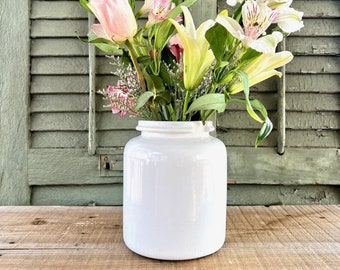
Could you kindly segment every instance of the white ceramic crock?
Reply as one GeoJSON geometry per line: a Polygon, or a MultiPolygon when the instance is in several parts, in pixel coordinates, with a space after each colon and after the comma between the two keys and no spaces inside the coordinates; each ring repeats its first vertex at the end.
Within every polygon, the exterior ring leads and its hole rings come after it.
{"type": "Polygon", "coordinates": [[[198,258],[214,253],[221,248],[225,241],[226,221],[227,166],[225,145],[218,139],[209,135],[214,128],[211,122],[185,122],[139,121],[136,129],[141,131],[141,135],[130,140],[127,144],[124,151],[123,233],[125,242],[128,248],[141,255],[151,258],[169,260],[182,260],[198,258]]]}

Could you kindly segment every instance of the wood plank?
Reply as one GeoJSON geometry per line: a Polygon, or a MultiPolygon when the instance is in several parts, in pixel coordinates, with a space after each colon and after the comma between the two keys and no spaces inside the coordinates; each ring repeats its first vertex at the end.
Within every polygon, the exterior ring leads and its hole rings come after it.
{"type": "Polygon", "coordinates": [[[304,27],[299,31],[291,34],[291,36],[299,36],[303,37],[312,36],[321,36],[319,37],[328,36],[339,36],[340,34],[340,30],[338,26],[339,24],[339,20],[338,18],[334,19],[309,19],[305,18],[307,19],[303,19],[304,23],[304,27]]]}
{"type": "MultiPolygon", "coordinates": [[[[79,36],[85,38],[88,32],[87,24],[87,20],[32,20],[31,33],[31,38],[48,37],[53,37],[51,38],[60,37],[75,37],[79,36]]],[[[82,7],[78,8],[81,9],[82,7]]]]}
{"type": "Polygon", "coordinates": [[[2,249],[1,267],[5,269],[32,269],[55,269],[59,268],[68,269],[123,269],[130,270],[143,268],[153,270],[157,269],[172,270],[179,269],[186,270],[193,269],[202,270],[214,268],[219,269],[273,269],[273,265],[279,269],[336,269],[340,263],[339,246],[340,235],[339,206],[274,206],[268,207],[258,206],[228,207],[226,241],[220,251],[210,256],[195,260],[185,261],[169,261],[151,260],[135,254],[126,248],[123,242],[122,231],[122,209],[114,207],[59,207],[1,208],[1,226],[4,230],[2,249]]]}
{"type": "Polygon", "coordinates": [[[40,38],[38,39],[33,39],[31,43],[31,56],[88,56],[88,44],[80,41],[78,38],[48,38],[44,39],[40,38]]]}
{"type": "Polygon", "coordinates": [[[315,148],[286,148],[284,155],[278,155],[273,148],[262,148],[260,149],[233,147],[228,148],[228,179],[233,180],[237,183],[244,183],[262,184],[266,183],[271,184],[298,185],[303,184],[328,184],[339,185],[340,166],[338,166],[340,159],[339,151],[335,148],[331,149],[315,148]]]}
{"type": "Polygon", "coordinates": [[[333,186],[310,186],[298,185],[294,186],[266,185],[249,185],[229,184],[227,194],[227,205],[268,205],[300,205],[323,204],[339,204],[340,199],[339,192],[339,187],[333,186]]]}
{"type": "MultiPolygon", "coordinates": [[[[338,131],[320,130],[286,130],[286,147],[310,147],[337,148],[340,146],[339,135],[340,135],[338,131]]],[[[227,146],[246,146],[250,147],[254,146],[255,139],[257,135],[258,131],[256,130],[240,130],[226,129],[228,130],[219,129],[217,133],[217,137],[223,141],[227,146]]],[[[275,130],[261,143],[261,147],[277,147],[277,131],[275,130]]],[[[108,147],[110,142],[109,138],[104,137],[100,145],[108,147]]]]}
{"type": "Polygon", "coordinates": [[[338,63],[338,57],[334,56],[335,57],[329,56],[295,56],[293,61],[288,64],[286,68],[288,74],[289,73],[311,74],[326,73],[340,73],[340,66],[338,63]]]}
{"type": "MultiPolygon", "coordinates": [[[[340,129],[339,116],[339,112],[292,112],[288,111],[286,114],[287,123],[286,124],[286,128],[291,129],[308,129],[340,129]]],[[[246,111],[227,111],[218,115],[218,127],[225,129],[259,129],[259,123],[254,120],[248,115],[246,111]]],[[[269,111],[269,116],[275,127],[277,122],[277,117],[275,113],[269,111]]]]}
{"type": "Polygon", "coordinates": [[[39,75],[35,75],[31,76],[32,81],[31,84],[31,90],[30,88],[32,94],[47,93],[63,93],[61,94],[70,93],[88,93],[89,85],[88,76],[84,75],[70,75],[66,74],[61,76],[55,75],[45,75],[41,76],[39,75]]]}
{"type": "MultiPolygon", "coordinates": [[[[31,117],[31,131],[50,131],[54,130],[59,131],[84,131],[88,129],[88,117],[87,113],[73,112],[56,113],[34,113],[31,117]]],[[[287,128],[296,129],[312,129],[316,130],[331,129],[339,129],[340,127],[338,112],[311,112],[307,113],[303,112],[287,112],[287,128]]],[[[246,111],[227,111],[218,115],[218,124],[220,128],[227,129],[260,129],[260,124],[251,118],[246,111]]],[[[119,115],[114,115],[110,112],[97,113],[97,130],[113,130],[118,129],[122,130],[129,129],[134,129],[138,120],[138,117],[124,118],[120,118],[119,115]]],[[[277,118],[275,113],[270,113],[269,115],[275,127],[277,118]]]]}
{"type": "Polygon", "coordinates": [[[287,74],[287,87],[286,92],[301,92],[322,93],[340,93],[340,74],[287,74]]]}
{"type": "MultiPolygon", "coordinates": [[[[340,156],[336,148],[287,148],[284,155],[278,155],[274,148],[234,147],[228,147],[228,179],[239,184],[283,184],[287,185],[312,184],[316,184],[339,185],[338,177],[340,170],[338,164],[340,160],[340,156]]],[[[29,168],[28,173],[30,185],[55,185],[78,184],[90,184],[122,182],[122,169],[118,167],[112,171],[113,177],[99,177],[99,171],[98,166],[99,158],[95,156],[88,156],[85,149],[33,149],[29,151],[29,168]],[[46,172],[50,172],[47,179],[46,172]]],[[[109,149],[104,148],[98,151],[109,154],[109,149]]]]}
{"type": "Polygon", "coordinates": [[[202,22],[203,22],[209,19],[215,19],[215,18],[217,14],[217,1],[197,1],[196,3],[189,8],[194,19],[194,22],[197,28],[202,22]]]}
{"type": "MultiPolygon", "coordinates": [[[[42,1],[32,0],[32,6],[31,19],[87,19],[87,13],[85,9],[80,5],[79,1],[62,1],[58,0],[52,1],[42,1]]],[[[136,1],[136,10],[142,6],[143,2],[141,1],[136,1]]]]}
{"type": "Polygon", "coordinates": [[[47,58],[41,57],[36,58],[31,58],[31,74],[36,75],[86,75],[89,73],[88,66],[88,61],[86,57],[45,57],[47,58]]]}
{"type": "Polygon", "coordinates": [[[78,1],[57,1],[53,2],[39,1],[32,1],[31,14],[31,19],[87,19],[87,14],[86,10],[82,7],[78,1]]]}
{"type": "Polygon", "coordinates": [[[30,127],[31,131],[41,130],[42,131],[48,131],[52,130],[59,131],[86,131],[88,128],[88,113],[80,113],[77,112],[73,113],[36,113],[32,114],[31,119],[31,125],[30,127]]]}
{"type": "Polygon", "coordinates": [[[80,185],[93,184],[122,183],[122,169],[112,172],[113,177],[101,177],[99,174],[99,156],[89,156],[86,149],[30,149],[28,161],[29,166],[28,171],[29,185],[59,185],[76,184],[80,185]]]}
{"type": "Polygon", "coordinates": [[[289,111],[317,112],[328,111],[340,111],[340,106],[339,102],[340,98],[340,93],[335,94],[331,94],[309,93],[286,93],[286,110],[289,111]]]}
{"type": "Polygon", "coordinates": [[[340,55],[340,37],[297,37],[291,36],[286,39],[286,50],[290,51],[295,55],[340,55]]]}
{"type": "MultiPolygon", "coordinates": [[[[40,131],[31,133],[31,148],[81,148],[85,149],[87,146],[87,132],[76,132],[72,131],[68,132],[62,131],[40,131]]],[[[340,147],[339,136],[339,131],[321,130],[286,130],[286,143],[287,147],[316,147],[329,148],[340,147]]],[[[220,139],[228,146],[246,146],[250,147],[254,146],[254,143],[258,130],[237,130],[229,129],[227,130],[219,130],[216,136],[220,139]]],[[[98,147],[123,147],[132,138],[138,135],[139,132],[132,130],[114,130],[112,131],[97,131],[97,141],[98,147]]],[[[276,147],[277,144],[276,133],[275,129],[261,144],[262,147],[276,147]]]]}
{"type": "Polygon", "coordinates": [[[31,112],[88,112],[89,108],[89,104],[88,93],[84,94],[65,94],[61,95],[55,94],[44,95],[40,94],[31,96],[31,112]]]}
{"type": "MultiPolygon", "coordinates": [[[[31,102],[31,112],[75,112],[88,111],[88,96],[85,94],[41,94],[37,95],[32,95],[31,102]]],[[[286,93],[286,107],[287,111],[302,111],[306,112],[325,111],[336,111],[340,110],[338,102],[340,97],[339,94],[300,93],[286,93]],[[318,103],[314,101],[318,99],[318,103]]],[[[276,110],[277,106],[276,94],[272,93],[262,93],[251,93],[251,99],[258,99],[266,106],[267,110],[276,110]]],[[[111,107],[108,107],[109,103],[107,100],[103,100],[102,96],[97,95],[96,102],[96,107],[98,112],[111,112],[111,107]]],[[[228,104],[228,110],[244,110],[245,108],[244,104],[234,103],[228,104]]]]}
{"type": "MultiPolygon", "coordinates": [[[[40,19],[38,20],[32,20],[31,36],[32,38],[51,37],[53,38],[58,37],[86,37],[88,32],[87,19],[67,19],[62,20],[58,19],[40,19]]],[[[145,25],[147,19],[140,19],[136,22],[140,27],[145,25]]],[[[79,9],[83,9],[80,6],[79,9]]]]}
{"type": "MultiPolygon", "coordinates": [[[[339,188],[335,186],[318,186],[314,185],[308,186],[301,185],[295,186],[263,185],[251,185],[233,184],[230,182],[228,186],[227,197],[227,205],[284,205],[331,204],[340,204],[339,188]]],[[[32,204],[36,206],[41,205],[67,205],[71,206],[78,205],[109,205],[122,205],[123,201],[122,190],[122,185],[119,184],[107,185],[59,186],[33,186],[32,204]]]]}
{"type": "Polygon", "coordinates": [[[55,186],[51,185],[47,186],[34,186],[32,189],[32,205],[40,205],[44,206],[49,205],[67,205],[71,206],[80,205],[90,206],[109,205],[122,205],[123,197],[123,188],[122,184],[108,184],[102,185],[90,184],[92,185],[70,186],[55,186]]]}
{"type": "Polygon", "coordinates": [[[62,131],[57,132],[56,130],[52,132],[31,132],[31,148],[79,148],[86,149],[88,142],[88,131],[78,132],[72,131],[68,132],[62,131]]]}
{"type": "Polygon", "coordinates": [[[340,11],[339,2],[335,0],[331,1],[324,1],[304,0],[302,1],[298,0],[294,0],[291,6],[296,9],[304,12],[304,18],[339,18],[340,11]],[[322,6],[322,8],[320,8],[320,3],[322,6]]]}
{"type": "Polygon", "coordinates": [[[287,128],[296,129],[314,129],[316,130],[333,129],[337,130],[340,129],[339,116],[340,118],[340,111],[332,113],[330,112],[316,112],[312,113],[298,112],[288,112],[286,120],[287,122],[287,128]]]}
{"type": "Polygon", "coordinates": [[[29,1],[25,1],[19,4],[15,1],[0,1],[0,17],[1,33],[0,46],[2,51],[1,55],[0,90],[0,183],[0,205],[26,205],[30,203],[30,189],[27,182],[27,150],[29,146],[29,138],[28,134],[29,118],[28,114],[29,106],[29,56],[30,51],[29,44],[29,19],[30,5],[29,1]]]}

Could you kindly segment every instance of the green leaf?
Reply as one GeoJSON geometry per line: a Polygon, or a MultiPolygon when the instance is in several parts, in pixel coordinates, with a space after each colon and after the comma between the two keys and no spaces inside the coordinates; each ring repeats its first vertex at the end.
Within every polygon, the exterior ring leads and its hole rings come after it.
{"type": "Polygon", "coordinates": [[[86,0],[80,0],[81,5],[90,13],[93,14],[92,10],[88,7],[88,1],[86,0]]]}
{"type": "Polygon", "coordinates": [[[193,5],[197,0],[187,0],[183,2],[178,5],[173,9],[171,11],[167,16],[169,18],[175,19],[182,11],[180,7],[180,6],[184,6],[189,7],[193,5]]]}
{"type": "Polygon", "coordinates": [[[225,110],[226,106],[225,98],[224,94],[218,93],[211,93],[202,96],[193,101],[186,113],[203,110],[215,110],[218,112],[222,112],[225,110]]]}
{"type": "Polygon", "coordinates": [[[249,86],[248,76],[245,72],[241,70],[238,70],[234,72],[237,73],[241,78],[244,85],[244,92],[246,104],[246,108],[249,115],[255,120],[261,123],[265,122],[264,121],[264,120],[259,117],[253,109],[252,106],[252,104],[249,99],[249,95],[250,91],[249,86]]]}
{"type": "Polygon", "coordinates": [[[273,125],[269,118],[267,117],[264,122],[260,131],[257,136],[255,143],[255,147],[256,147],[269,135],[273,128],[273,125]]]}
{"type": "Polygon", "coordinates": [[[132,10],[135,10],[135,0],[129,0],[129,4],[130,4],[132,10]]]}
{"type": "Polygon", "coordinates": [[[228,32],[223,26],[219,24],[216,24],[208,30],[207,31],[205,35],[206,38],[209,43],[212,50],[217,61],[220,62],[222,59],[225,53],[225,49],[227,40],[228,32]]]}
{"type": "Polygon", "coordinates": [[[154,39],[155,39],[154,44],[154,46],[157,51],[161,51],[167,44],[170,37],[174,31],[174,26],[167,20],[154,26],[156,27],[154,39]]]}
{"type": "Polygon", "coordinates": [[[268,117],[268,115],[267,111],[265,107],[260,101],[256,99],[248,101],[245,99],[238,99],[234,98],[229,100],[231,102],[237,102],[241,103],[246,104],[250,101],[251,105],[259,111],[264,119],[261,129],[258,134],[256,139],[255,146],[256,147],[269,135],[273,128],[273,125],[271,121],[268,117]]]}
{"type": "Polygon", "coordinates": [[[148,55],[144,55],[137,58],[138,63],[140,63],[146,65],[151,63],[152,62],[152,58],[148,55]]]}
{"type": "Polygon", "coordinates": [[[148,101],[152,96],[153,98],[154,93],[150,91],[147,91],[140,95],[140,96],[137,101],[137,102],[134,107],[134,111],[136,111],[143,107],[148,101]]]}

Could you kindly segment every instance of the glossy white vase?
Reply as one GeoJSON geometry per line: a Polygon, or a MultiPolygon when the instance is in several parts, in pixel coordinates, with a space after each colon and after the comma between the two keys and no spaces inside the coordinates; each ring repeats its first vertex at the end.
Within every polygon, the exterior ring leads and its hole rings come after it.
{"type": "Polygon", "coordinates": [[[125,244],[133,251],[144,256],[157,259],[172,260],[184,260],[202,257],[214,253],[222,247],[225,241],[226,223],[227,161],[225,145],[218,139],[209,135],[214,128],[211,122],[206,122],[205,126],[200,122],[179,122],[139,121],[136,129],[141,131],[141,135],[130,140],[127,144],[124,151],[124,184],[123,207],[123,232],[125,244]]]}

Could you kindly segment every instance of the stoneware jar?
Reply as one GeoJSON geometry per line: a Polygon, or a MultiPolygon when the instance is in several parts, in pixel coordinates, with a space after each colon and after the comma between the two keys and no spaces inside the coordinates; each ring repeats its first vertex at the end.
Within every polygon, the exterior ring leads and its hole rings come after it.
{"type": "Polygon", "coordinates": [[[141,131],[141,135],[130,140],[125,147],[124,154],[123,236],[127,247],[139,254],[151,258],[169,260],[184,260],[202,257],[213,253],[220,249],[225,242],[226,220],[227,166],[225,145],[217,138],[210,136],[209,132],[215,130],[210,120],[203,125],[202,121],[184,122],[139,121],[136,129],[141,131]]]}

